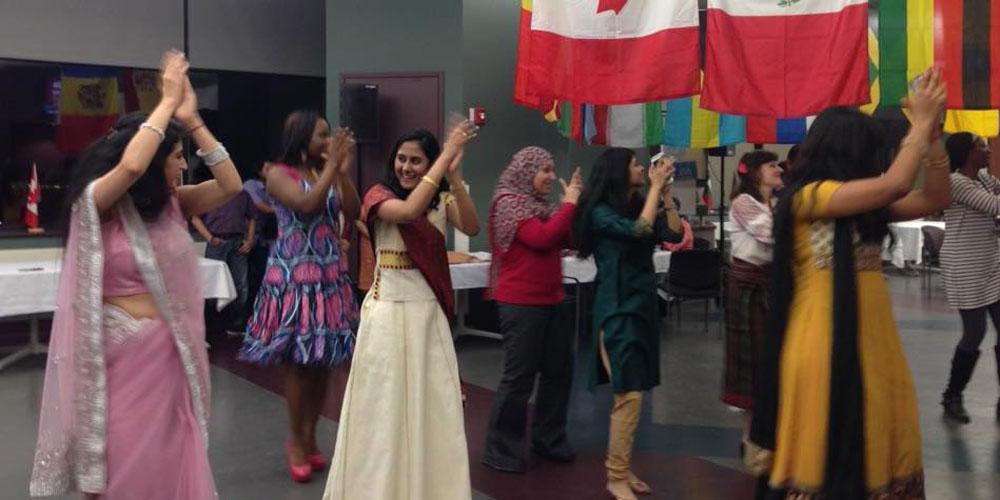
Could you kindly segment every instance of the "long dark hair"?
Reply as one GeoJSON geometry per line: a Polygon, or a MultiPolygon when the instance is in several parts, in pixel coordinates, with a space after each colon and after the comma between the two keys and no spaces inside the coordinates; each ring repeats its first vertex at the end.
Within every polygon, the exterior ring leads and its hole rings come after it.
{"type": "MultiPolygon", "coordinates": [[[[401,146],[407,142],[416,142],[428,160],[427,168],[429,169],[439,157],[441,150],[439,142],[432,133],[424,129],[416,129],[405,133],[398,138],[391,151],[382,183],[401,199],[406,199],[410,192],[401,185],[395,171],[395,160],[401,146]]],[[[440,194],[451,189],[447,179],[442,179],[439,184],[438,195],[433,197],[428,209],[432,210],[438,207],[440,199],[440,194]]]]}
{"type": "MultiPolygon", "coordinates": [[[[107,173],[120,163],[125,149],[142,124],[148,119],[148,112],[135,112],[126,115],[119,119],[107,135],[92,143],[80,156],[73,171],[73,177],[67,188],[65,200],[64,217],[68,224],[71,207],[91,182],[107,173]]],[[[184,137],[183,129],[178,123],[171,121],[165,131],[165,139],[161,142],[144,174],[129,188],[128,192],[142,218],[147,221],[156,219],[167,204],[171,195],[165,172],[165,162],[173,149],[184,137]]]]}
{"type": "Polygon", "coordinates": [[[324,119],[319,112],[314,110],[303,109],[294,111],[285,120],[281,136],[280,152],[277,158],[279,162],[295,167],[300,167],[304,165],[303,152],[307,153],[318,120],[324,119]]]}
{"type": "MultiPolygon", "coordinates": [[[[755,381],[754,414],[751,430],[751,441],[768,449],[775,449],[781,355],[795,284],[793,265],[795,240],[793,205],[797,195],[807,185],[824,181],[848,181],[876,176],[882,173],[878,161],[885,148],[884,132],[874,119],[853,108],[835,107],[822,112],[813,123],[790,175],[790,185],[782,194],[776,209],[773,232],[775,241],[772,270],[771,308],[755,381]]],[[[835,220],[833,243],[833,315],[829,406],[825,476],[822,493],[831,498],[858,498],[864,495],[864,456],[856,451],[864,447],[863,387],[858,350],[856,270],[854,265],[855,233],[865,243],[881,245],[888,233],[889,212],[886,207],[866,213],[835,220]]]]}
{"type": "Polygon", "coordinates": [[[743,155],[740,160],[740,165],[746,165],[747,169],[746,173],[742,173],[737,169],[737,175],[738,181],[732,192],[731,199],[735,199],[742,194],[747,194],[760,202],[764,202],[763,197],[760,191],[760,171],[762,166],[767,163],[777,161],[778,157],[772,152],[764,150],[756,150],[743,155]]]}
{"type": "Polygon", "coordinates": [[[605,150],[595,161],[591,173],[580,197],[573,224],[574,243],[582,259],[593,253],[594,240],[591,229],[592,211],[595,206],[602,203],[606,204],[618,213],[629,218],[637,217],[642,210],[643,198],[637,191],[630,196],[630,165],[636,154],[630,149],[617,147],[605,150]]]}

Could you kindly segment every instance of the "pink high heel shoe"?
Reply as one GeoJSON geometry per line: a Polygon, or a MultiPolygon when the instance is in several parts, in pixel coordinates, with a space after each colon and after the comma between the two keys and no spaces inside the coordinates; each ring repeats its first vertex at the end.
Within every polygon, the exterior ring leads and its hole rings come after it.
{"type": "Polygon", "coordinates": [[[328,465],[327,459],[321,452],[317,452],[307,456],[307,461],[311,468],[313,472],[323,471],[328,465]]]}
{"type": "Polygon", "coordinates": [[[294,464],[292,460],[291,448],[291,444],[287,442],[285,450],[288,463],[289,473],[293,481],[299,483],[305,483],[310,481],[313,470],[312,466],[307,462],[306,464],[298,465],[294,464]]]}

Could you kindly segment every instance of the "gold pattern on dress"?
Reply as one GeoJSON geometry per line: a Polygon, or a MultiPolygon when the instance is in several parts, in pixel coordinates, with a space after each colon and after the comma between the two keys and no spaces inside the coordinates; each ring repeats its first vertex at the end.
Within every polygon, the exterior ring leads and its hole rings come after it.
{"type": "Polygon", "coordinates": [[[382,269],[404,270],[416,268],[412,260],[405,251],[392,250],[386,249],[380,249],[378,259],[378,267],[382,269]]]}
{"type": "MultiPolygon", "coordinates": [[[[831,220],[818,220],[810,223],[810,243],[816,268],[821,269],[833,269],[833,252],[835,221],[831,220]]],[[[855,271],[881,271],[881,257],[882,249],[880,245],[869,243],[861,243],[860,237],[856,232],[852,231],[854,246],[855,271]]]]}

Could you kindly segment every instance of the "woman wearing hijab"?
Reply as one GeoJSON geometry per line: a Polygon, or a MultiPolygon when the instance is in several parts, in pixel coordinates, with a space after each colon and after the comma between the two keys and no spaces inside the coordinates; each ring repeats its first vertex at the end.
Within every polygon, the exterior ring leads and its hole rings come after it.
{"type": "Polygon", "coordinates": [[[524,443],[528,400],[534,388],[536,374],[540,374],[532,433],[532,450],[546,459],[564,462],[573,460],[576,456],[566,436],[566,420],[573,369],[573,343],[572,332],[563,316],[564,289],[562,283],[561,250],[569,245],[573,216],[582,188],[582,178],[577,168],[568,185],[560,179],[563,190],[562,205],[555,210],[545,198],[552,192],[552,183],[557,179],[552,155],[540,147],[528,147],[515,154],[495,189],[489,217],[489,232],[492,254],[490,291],[497,300],[504,351],[504,369],[492,410],[482,463],[500,471],[522,473],[526,470],[524,443]]]}

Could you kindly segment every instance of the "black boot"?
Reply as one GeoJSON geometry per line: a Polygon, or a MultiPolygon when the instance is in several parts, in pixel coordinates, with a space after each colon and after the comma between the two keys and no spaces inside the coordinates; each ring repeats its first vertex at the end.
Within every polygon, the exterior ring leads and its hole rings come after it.
{"type": "Polygon", "coordinates": [[[963,404],[962,393],[970,379],[979,356],[980,350],[967,351],[960,348],[956,348],[952,361],[949,381],[941,403],[944,409],[945,416],[961,423],[967,423],[971,420],[963,404]]]}
{"type": "MultiPolygon", "coordinates": [[[[1000,344],[994,347],[995,357],[997,362],[998,379],[1000,379],[1000,344]]],[[[1000,423],[1000,399],[998,402],[996,409],[996,421],[1000,423]]]]}

